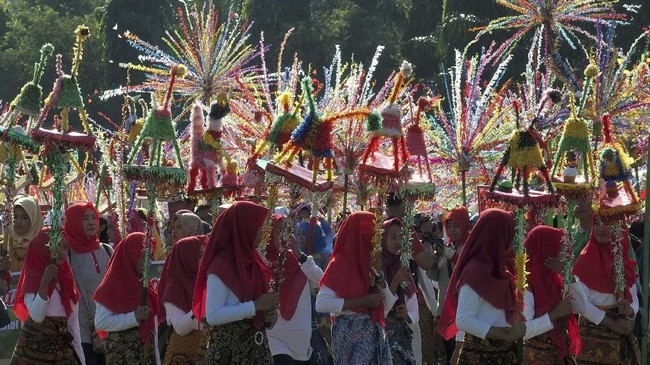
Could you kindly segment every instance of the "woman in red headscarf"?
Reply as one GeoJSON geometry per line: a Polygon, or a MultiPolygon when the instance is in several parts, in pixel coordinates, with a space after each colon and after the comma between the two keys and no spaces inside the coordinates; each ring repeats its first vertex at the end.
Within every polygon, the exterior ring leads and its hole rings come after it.
{"type": "MultiPolygon", "coordinates": [[[[280,285],[279,293],[280,315],[274,327],[267,330],[270,348],[275,365],[287,365],[298,364],[310,361],[312,350],[310,343],[312,328],[311,296],[310,289],[318,287],[323,271],[316,264],[313,258],[302,253],[292,236],[287,243],[292,252],[287,252],[283,265],[283,279],[280,285]]],[[[284,227],[285,222],[283,216],[275,214],[271,217],[273,229],[271,239],[266,248],[266,257],[270,265],[277,265],[279,257],[278,245],[282,242],[282,231],[286,229],[293,235],[294,227],[284,227]]]]}
{"type": "MultiPolygon", "coordinates": [[[[441,315],[450,278],[456,263],[470,232],[470,217],[467,208],[463,206],[459,206],[452,209],[443,216],[442,223],[447,236],[447,241],[443,247],[439,247],[437,252],[440,257],[437,265],[432,271],[431,279],[438,283],[438,296],[437,301],[438,305],[434,314],[434,321],[437,321],[441,315]]],[[[443,340],[444,349],[447,357],[447,364],[450,364],[450,359],[456,348],[456,341],[454,337],[448,340],[443,340]]]]}
{"type": "Polygon", "coordinates": [[[81,342],[87,365],[103,364],[105,360],[103,352],[103,343],[96,332],[94,324],[95,306],[92,297],[105,275],[112,252],[110,246],[101,244],[98,238],[99,224],[99,214],[93,204],[88,202],[78,202],[66,208],[63,228],[70,250],[69,258],[77,287],[81,296],[79,307],[79,325],[81,333],[81,342]]]}
{"type": "Polygon", "coordinates": [[[375,226],[375,215],[369,212],[355,212],[347,217],[341,225],[335,241],[333,252],[320,284],[320,291],[316,300],[316,311],[324,313],[330,313],[334,319],[332,330],[332,344],[334,364],[392,364],[391,355],[384,328],[385,316],[398,299],[391,291],[378,268],[371,267],[372,242],[375,226]]]}
{"type": "Polygon", "coordinates": [[[268,214],[268,209],[257,204],[247,201],[238,201],[224,211],[216,220],[200,265],[194,292],[193,313],[198,318],[204,318],[210,326],[206,354],[206,363],[249,364],[273,364],[264,328],[272,327],[277,319],[279,293],[268,293],[271,274],[256,249],[261,239],[261,230],[268,214]]]}
{"type": "MultiPolygon", "coordinates": [[[[142,285],[143,265],[143,258],[145,234],[140,232],[136,232],[128,235],[117,245],[104,278],[99,285],[93,298],[96,303],[95,324],[100,336],[104,336],[106,364],[135,364],[142,365],[155,363],[151,338],[154,327],[154,317],[158,312],[158,298],[155,291],[151,287],[147,288],[146,305],[141,304],[143,289],[142,285]]],[[[155,246],[154,240],[151,246],[155,246]]]]}
{"type": "MultiPolygon", "coordinates": [[[[560,269],[556,268],[552,263],[561,261],[560,253],[565,231],[547,226],[536,226],[528,234],[524,243],[528,260],[526,261],[527,285],[525,296],[524,315],[526,319],[526,334],[524,338],[524,363],[532,365],[550,365],[575,364],[575,356],[580,352],[581,344],[578,328],[577,316],[572,313],[572,308],[579,306],[572,306],[571,300],[562,297],[564,287],[560,269]],[[562,328],[563,317],[566,321],[566,328],[562,328]]],[[[579,300],[582,294],[579,285],[574,281],[570,288],[570,296],[579,300]]]]}
{"type": "Polygon", "coordinates": [[[202,235],[182,238],[174,244],[168,256],[161,274],[158,289],[158,297],[164,308],[164,312],[168,325],[174,327],[166,348],[163,360],[165,364],[194,364],[202,337],[201,325],[192,312],[192,300],[199,264],[203,256],[207,237],[202,235]]]}
{"type": "Polygon", "coordinates": [[[458,364],[517,364],[516,341],[525,335],[525,323],[515,320],[518,313],[515,304],[515,270],[513,245],[515,222],[511,213],[498,209],[487,209],[481,213],[476,224],[467,240],[451,277],[438,329],[444,339],[451,339],[458,334],[458,330],[465,332],[464,341],[460,348],[458,364]]]}
{"type": "Polygon", "coordinates": [[[623,222],[606,222],[600,216],[595,215],[589,241],[576,260],[573,271],[580,281],[585,303],[579,322],[580,334],[584,346],[577,359],[578,363],[599,364],[640,364],[640,354],[638,342],[632,332],[635,316],[639,308],[636,284],[636,261],[629,257],[630,245],[628,233],[623,222]],[[613,252],[616,248],[620,253],[618,260],[613,252]],[[622,280],[617,284],[617,276],[622,280]]]}
{"type": "Polygon", "coordinates": [[[78,305],[79,297],[70,266],[67,260],[68,248],[65,238],[61,239],[53,258],[49,246],[49,228],[44,228],[32,241],[29,246],[18,284],[14,313],[24,324],[21,330],[10,364],[14,365],[29,364],[86,364],[79,336],[78,305]]]}
{"type": "Polygon", "coordinates": [[[394,365],[416,365],[416,359],[413,348],[413,332],[410,327],[418,324],[419,318],[417,290],[409,268],[402,267],[400,257],[400,248],[402,229],[402,223],[397,217],[382,222],[382,266],[385,279],[391,291],[398,298],[386,317],[386,333],[390,348],[394,365]]]}

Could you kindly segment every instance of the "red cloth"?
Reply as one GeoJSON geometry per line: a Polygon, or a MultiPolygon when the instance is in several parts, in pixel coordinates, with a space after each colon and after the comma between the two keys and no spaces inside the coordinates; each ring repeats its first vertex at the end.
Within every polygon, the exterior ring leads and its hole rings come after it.
{"type": "MultiPolygon", "coordinates": [[[[545,226],[537,226],[528,233],[525,242],[525,246],[528,259],[526,265],[528,288],[534,295],[535,313],[535,318],[541,317],[552,310],[562,299],[562,293],[564,286],[561,275],[548,268],[545,264],[546,258],[557,258],[561,250],[564,234],[563,230],[545,226]]],[[[567,356],[566,334],[562,330],[561,319],[556,319],[553,323],[554,328],[548,333],[559,351],[557,355],[560,360],[567,356]]],[[[577,317],[572,313],[567,316],[567,329],[570,342],[570,350],[572,354],[577,355],[582,347],[578,327],[577,317]]]]}
{"type": "Polygon", "coordinates": [[[439,332],[446,340],[454,337],[458,331],[455,320],[458,303],[458,296],[460,288],[464,285],[468,285],[482,298],[496,308],[505,311],[507,321],[512,324],[516,313],[515,294],[515,267],[513,245],[515,222],[512,213],[499,209],[492,209],[482,211],[476,224],[467,240],[450,279],[438,327],[439,332]]]}
{"type": "MultiPolygon", "coordinates": [[[[372,246],[372,239],[374,235],[375,223],[375,216],[368,212],[355,212],[346,217],[340,227],[329,263],[319,285],[324,285],[333,290],[339,298],[348,299],[361,297],[369,294],[370,284],[369,278],[372,246]]],[[[376,308],[370,311],[373,322],[385,325],[383,303],[376,308]]],[[[364,307],[360,307],[353,310],[359,313],[366,313],[370,310],[364,307]]]]}
{"type": "MultiPolygon", "coordinates": [[[[197,275],[197,279],[194,291],[193,312],[197,318],[204,318],[206,311],[206,301],[207,279],[209,274],[217,275],[242,303],[255,300],[268,292],[271,273],[253,245],[268,215],[268,209],[252,202],[246,201],[238,201],[233,204],[218,217],[214,225],[197,275]]],[[[253,321],[256,329],[262,329],[264,325],[262,312],[258,312],[253,321]]]]}
{"type": "Polygon", "coordinates": [[[83,225],[84,223],[84,216],[87,210],[90,209],[94,212],[96,219],[96,229],[99,230],[99,213],[92,203],[88,202],[78,202],[71,205],[66,209],[63,230],[67,240],[69,248],[76,253],[88,253],[94,251],[99,248],[100,244],[97,234],[90,237],[88,237],[84,231],[83,225]]]}
{"type": "Polygon", "coordinates": [[[446,229],[447,221],[451,220],[458,224],[462,235],[458,242],[453,242],[454,244],[459,245],[463,245],[466,241],[470,233],[470,228],[471,226],[469,212],[465,206],[459,206],[454,208],[446,214],[443,218],[443,225],[446,229]]]}
{"type": "Polygon", "coordinates": [[[165,262],[160,278],[158,286],[158,297],[160,301],[160,312],[159,321],[165,320],[166,315],[164,307],[164,303],[170,303],[185,312],[189,312],[192,308],[193,293],[197,275],[202,247],[206,245],[207,240],[207,236],[202,235],[200,236],[192,236],[183,238],[174,244],[165,262]]]}
{"type": "MultiPolygon", "coordinates": [[[[42,229],[36,237],[31,242],[28,249],[17,287],[16,301],[13,309],[15,314],[23,323],[27,320],[29,313],[24,301],[24,295],[30,293],[38,295],[38,293],[43,275],[47,266],[50,265],[52,258],[48,245],[50,228],[48,227],[42,229]]],[[[72,270],[66,258],[58,267],[59,272],[57,277],[49,284],[47,293],[49,298],[52,294],[56,287],[59,283],[61,303],[65,309],[67,317],[71,316],[73,304],[79,302],[79,295],[74,280],[72,270]]]]}
{"type": "MultiPolygon", "coordinates": [[[[128,235],[117,245],[109,263],[106,273],[92,299],[115,314],[121,314],[133,312],[141,305],[142,284],[138,266],[144,249],[145,233],[137,232],[128,235]]],[[[147,289],[147,305],[151,310],[151,316],[139,325],[140,338],[145,345],[150,343],[150,334],[154,329],[154,316],[158,314],[159,308],[158,296],[150,285],[147,289]]],[[[152,239],[152,252],[155,251],[156,242],[152,239]]],[[[98,330],[98,332],[102,338],[106,333],[98,330]]]]}
{"type": "MultiPolygon", "coordinates": [[[[401,267],[400,256],[390,253],[386,247],[388,234],[388,230],[393,224],[397,225],[401,228],[403,224],[398,218],[393,218],[383,222],[382,227],[382,236],[381,240],[382,250],[382,267],[385,278],[389,286],[395,275],[401,267]]],[[[417,290],[414,282],[412,276],[409,275],[404,292],[405,298],[410,298],[417,290]]]]}
{"type": "MultiPolygon", "coordinates": [[[[616,295],[615,288],[615,280],[614,257],[611,243],[603,244],[598,243],[595,238],[593,225],[597,224],[599,217],[594,217],[594,223],[593,223],[589,240],[587,244],[578,257],[573,268],[573,273],[589,288],[602,293],[607,293],[616,295]]],[[[630,245],[628,231],[624,224],[617,222],[613,224],[621,224],[622,236],[623,236],[622,245],[623,250],[622,255],[624,269],[625,285],[625,299],[631,303],[632,299],[630,291],[631,286],[636,283],[636,261],[629,258],[629,251],[630,245]]],[[[614,237],[612,232],[610,242],[614,241],[614,237]]]]}
{"type": "MultiPolygon", "coordinates": [[[[298,304],[298,302],[307,282],[307,278],[302,271],[298,261],[292,253],[287,252],[283,268],[284,269],[283,278],[279,289],[280,295],[280,314],[284,319],[289,320],[293,317],[298,304]]],[[[272,214],[272,221],[273,232],[269,243],[266,248],[266,259],[273,265],[277,263],[279,253],[275,239],[275,230],[280,228],[281,224],[284,220],[284,216],[277,214],[272,214]]]]}

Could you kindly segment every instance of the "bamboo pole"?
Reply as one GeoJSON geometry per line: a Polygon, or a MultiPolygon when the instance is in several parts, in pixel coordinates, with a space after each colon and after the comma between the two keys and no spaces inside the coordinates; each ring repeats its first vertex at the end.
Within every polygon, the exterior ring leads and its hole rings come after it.
{"type": "MultiPolygon", "coordinates": [[[[647,320],[649,313],[650,305],[649,301],[650,269],[650,200],[647,195],[650,191],[650,179],[648,174],[650,163],[650,138],[648,141],[648,153],[646,165],[646,192],[645,203],[644,226],[643,259],[643,285],[642,296],[644,319],[647,320]]],[[[642,364],[648,364],[648,337],[647,333],[643,338],[642,344],[642,364]]]]}

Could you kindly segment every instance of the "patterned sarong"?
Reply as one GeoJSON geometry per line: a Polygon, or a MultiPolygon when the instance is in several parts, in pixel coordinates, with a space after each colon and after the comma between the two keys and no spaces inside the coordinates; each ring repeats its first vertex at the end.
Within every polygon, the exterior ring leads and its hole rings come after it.
{"type": "Polygon", "coordinates": [[[413,334],[406,321],[392,317],[394,316],[391,312],[386,320],[386,336],[388,340],[393,361],[393,365],[415,365],[416,361],[412,347],[413,334]]]}
{"type": "Polygon", "coordinates": [[[494,340],[484,340],[466,333],[464,341],[460,349],[459,356],[458,365],[518,365],[516,353],[516,343],[494,340]]]}
{"type": "Polygon", "coordinates": [[[203,334],[200,330],[194,330],[186,335],[182,336],[173,331],[172,331],[165,354],[163,364],[166,365],[194,365],[196,361],[197,353],[202,340],[203,334]]]}
{"type": "Polygon", "coordinates": [[[259,331],[254,328],[251,320],[241,320],[221,325],[213,326],[209,328],[208,340],[205,355],[205,361],[208,364],[221,365],[260,365],[273,364],[273,362],[265,331],[259,331]]]}
{"type": "MultiPolygon", "coordinates": [[[[629,365],[639,365],[641,361],[639,345],[637,340],[633,334],[623,335],[616,333],[603,325],[597,325],[585,318],[581,316],[579,320],[579,330],[583,345],[582,350],[577,359],[577,364],[595,365],[606,364],[629,365]]],[[[612,316],[611,311],[606,314],[612,316]]]]}
{"type": "Polygon", "coordinates": [[[392,365],[391,353],[386,335],[384,330],[378,323],[373,323],[369,314],[365,313],[357,313],[359,314],[343,315],[337,317],[332,327],[332,341],[333,359],[335,364],[348,365],[392,365]]]}
{"type": "Polygon", "coordinates": [[[116,332],[109,332],[105,339],[105,356],[107,365],[150,365],[155,364],[155,357],[152,346],[144,346],[140,337],[139,327],[135,327],[127,330],[116,332]]]}
{"type": "Polygon", "coordinates": [[[557,347],[547,332],[543,334],[525,341],[523,351],[524,359],[523,363],[531,365],[575,365],[576,363],[575,357],[571,354],[569,354],[562,360],[558,359],[557,352],[557,347]]]}
{"type": "Polygon", "coordinates": [[[36,323],[29,317],[20,332],[10,364],[15,365],[29,364],[32,365],[47,364],[76,365],[81,364],[72,346],[72,337],[67,328],[67,318],[63,317],[47,317],[40,323],[36,323]]]}

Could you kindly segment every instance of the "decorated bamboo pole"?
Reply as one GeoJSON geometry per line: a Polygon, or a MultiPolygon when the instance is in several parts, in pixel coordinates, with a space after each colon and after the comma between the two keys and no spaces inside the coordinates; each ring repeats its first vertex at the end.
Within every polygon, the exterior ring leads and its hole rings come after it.
{"type": "MultiPolygon", "coordinates": [[[[412,242],[411,226],[414,220],[414,197],[410,196],[406,193],[404,203],[405,211],[403,220],[400,243],[400,265],[405,268],[410,268],[410,263],[413,258],[411,247],[412,242]]],[[[401,284],[405,286],[405,283],[401,284]]]]}
{"type": "MultiPolygon", "coordinates": [[[[645,205],[644,224],[643,261],[642,286],[645,290],[642,290],[642,301],[644,314],[644,318],[648,318],[650,306],[649,299],[650,271],[650,200],[647,195],[650,191],[650,176],[648,171],[650,171],[650,138],[648,141],[648,153],[646,165],[645,205]]],[[[642,364],[648,364],[648,343],[647,332],[642,341],[642,364]]]]}
{"type": "MultiPolygon", "coordinates": [[[[516,221],[514,247],[515,257],[516,283],[516,308],[520,316],[523,317],[524,300],[526,284],[526,276],[525,265],[527,259],[524,244],[525,234],[525,210],[519,206],[516,211],[516,221]]],[[[522,364],[523,358],[523,339],[520,338],[517,342],[517,353],[518,363],[522,364]]]]}
{"type": "Polygon", "coordinates": [[[52,208],[50,212],[49,246],[52,257],[52,262],[54,263],[59,242],[63,234],[62,228],[63,226],[64,200],[65,178],[66,174],[64,166],[66,153],[59,148],[56,148],[47,154],[45,161],[46,165],[49,166],[54,178],[54,183],[52,187],[52,208]]]}
{"type": "MultiPolygon", "coordinates": [[[[382,176],[377,176],[376,180],[377,194],[377,208],[375,212],[374,229],[374,234],[372,240],[371,263],[371,268],[381,268],[382,254],[381,236],[382,232],[384,196],[386,194],[388,182],[386,177],[382,176]]],[[[374,286],[375,282],[371,282],[370,285],[374,286]]]]}
{"type": "Polygon", "coordinates": [[[154,225],[155,202],[157,191],[156,183],[151,182],[147,182],[147,187],[148,201],[147,208],[147,223],[145,229],[145,234],[142,262],[142,277],[141,306],[147,306],[147,295],[150,278],[150,271],[151,259],[153,255],[153,245],[152,245],[154,225]]]}
{"type": "Polygon", "coordinates": [[[6,199],[4,212],[5,216],[3,223],[4,239],[3,237],[4,246],[0,250],[0,256],[4,256],[7,255],[11,246],[10,242],[11,238],[10,232],[13,230],[13,199],[15,195],[15,174],[17,158],[13,150],[13,146],[9,145],[8,151],[8,155],[5,170],[6,187],[5,198],[6,199]]]}
{"type": "MultiPolygon", "coordinates": [[[[269,210],[269,212],[274,212],[273,211],[278,202],[279,188],[282,179],[278,176],[268,173],[265,178],[268,188],[268,196],[266,200],[266,206],[269,210]]],[[[266,218],[262,227],[261,240],[262,244],[258,245],[258,252],[262,258],[266,258],[266,246],[271,239],[272,231],[271,213],[266,218]]]]}

